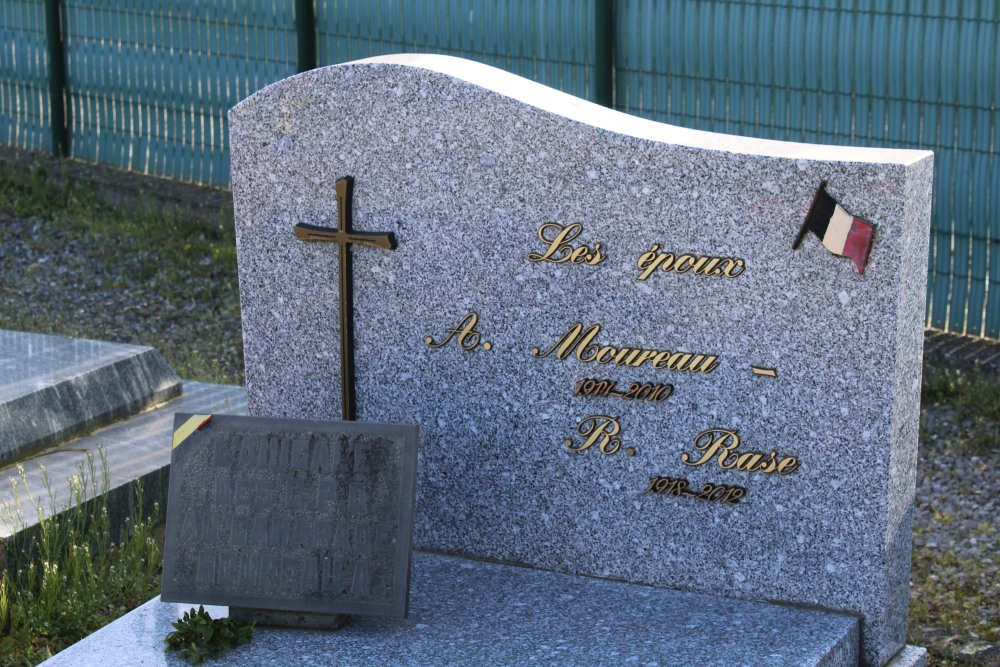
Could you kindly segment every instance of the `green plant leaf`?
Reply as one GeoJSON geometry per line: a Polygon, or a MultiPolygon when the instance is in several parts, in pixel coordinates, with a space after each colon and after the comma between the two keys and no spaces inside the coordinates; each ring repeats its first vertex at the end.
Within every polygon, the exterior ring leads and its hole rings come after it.
{"type": "Polygon", "coordinates": [[[192,609],[184,613],[181,619],[171,625],[176,629],[167,635],[164,641],[167,646],[167,651],[179,651],[180,657],[195,665],[199,664],[209,658],[214,659],[222,653],[242,644],[249,643],[253,635],[254,623],[244,624],[233,621],[228,618],[212,619],[202,605],[196,610],[192,609]]]}

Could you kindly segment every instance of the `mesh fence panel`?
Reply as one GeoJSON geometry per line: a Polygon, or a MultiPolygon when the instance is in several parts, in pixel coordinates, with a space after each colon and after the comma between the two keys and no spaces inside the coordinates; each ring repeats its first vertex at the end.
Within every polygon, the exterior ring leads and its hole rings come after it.
{"type": "Polygon", "coordinates": [[[595,0],[515,0],[507,2],[486,0],[317,0],[317,49],[319,64],[326,65],[393,53],[433,53],[458,56],[498,67],[586,99],[594,99],[595,64],[593,55],[596,51],[595,0]]]}
{"type": "Polygon", "coordinates": [[[72,153],[76,157],[144,173],[188,181],[224,186],[229,184],[228,128],[225,114],[230,107],[257,90],[295,72],[296,46],[292,2],[257,0],[64,0],[64,29],[67,53],[67,86],[69,90],[72,153]]]}
{"type": "Polygon", "coordinates": [[[31,150],[52,150],[50,120],[47,66],[45,13],[43,3],[36,0],[3,0],[0,4],[0,144],[31,150]]]}

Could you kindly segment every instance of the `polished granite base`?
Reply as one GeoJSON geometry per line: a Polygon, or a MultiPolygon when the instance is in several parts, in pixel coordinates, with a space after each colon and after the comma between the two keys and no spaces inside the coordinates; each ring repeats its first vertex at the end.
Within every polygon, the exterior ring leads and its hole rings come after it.
{"type": "Polygon", "coordinates": [[[180,395],[182,388],[180,379],[154,348],[5,330],[0,330],[0,464],[11,462],[49,445],[133,414],[150,406],[180,395]]]}
{"type": "MultiPolygon", "coordinates": [[[[338,632],[257,627],[252,642],[223,655],[211,664],[221,667],[242,666],[448,666],[499,667],[509,665],[586,666],[812,667],[859,666],[859,620],[854,616],[711,596],[424,553],[414,553],[409,617],[396,619],[355,616],[338,632]]],[[[186,665],[176,654],[165,653],[163,641],[174,622],[191,605],[163,603],[157,597],[42,664],[46,667],[74,667],[78,665],[170,667],[186,665]]],[[[926,650],[905,646],[886,667],[926,667],[926,650]]],[[[207,608],[214,618],[226,615],[227,607],[207,608]]]]}
{"type": "MultiPolygon", "coordinates": [[[[728,667],[857,666],[859,654],[859,620],[852,616],[711,596],[424,553],[414,554],[409,616],[405,620],[355,616],[344,628],[334,632],[257,627],[253,641],[224,655],[213,665],[335,665],[339,667],[382,665],[469,665],[474,667],[534,664],[552,666],[690,665],[728,667]]],[[[45,667],[143,665],[149,667],[185,664],[178,657],[164,652],[163,638],[171,631],[171,623],[190,606],[160,602],[158,597],[44,663],[45,667]]],[[[210,610],[214,616],[227,611],[224,607],[210,610]]]]}

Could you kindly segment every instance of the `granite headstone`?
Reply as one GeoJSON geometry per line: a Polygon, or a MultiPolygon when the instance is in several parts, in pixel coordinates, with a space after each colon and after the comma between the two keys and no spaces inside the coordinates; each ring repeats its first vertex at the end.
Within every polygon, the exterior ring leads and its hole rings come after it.
{"type": "Polygon", "coordinates": [[[792,144],[697,132],[626,116],[486,66],[443,56],[391,56],[306,72],[259,91],[229,112],[249,410],[252,414],[313,419],[335,419],[341,411],[337,248],[296,238],[296,224],[337,229],[336,181],[352,176],[355,230],[394,234],[398,248],[353,248],[357,418],[362,421],[420,424],[423,447],[418,469],[414,541],[419,548],[737,598],[781,601],[861,614],[865,664],[882,665],[903,647],[906,629],[932,166],[930,152],[792,144]]]}
{"type": "Polygon", "coordinates": [[[269,624],[327,627],[339,627],[341,615],[360,614],[404,617],[408,599],[417,436],[417,426],[240,417],[236,416],[178,414],[175,418],[161,600],[226,605],[242,611],[235,614],[269,624]]]}

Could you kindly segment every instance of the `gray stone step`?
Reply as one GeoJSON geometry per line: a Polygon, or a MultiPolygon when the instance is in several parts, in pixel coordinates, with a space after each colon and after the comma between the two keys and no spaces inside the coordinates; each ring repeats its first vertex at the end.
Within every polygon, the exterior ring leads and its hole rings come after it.
{"type": "Polygon", "coordinates": [[[154,348],[4,330],[0,330],[0,464],[11,462],[49,445],[114,421],[180,395],[182,388],[181,380],[154,348]]]}

